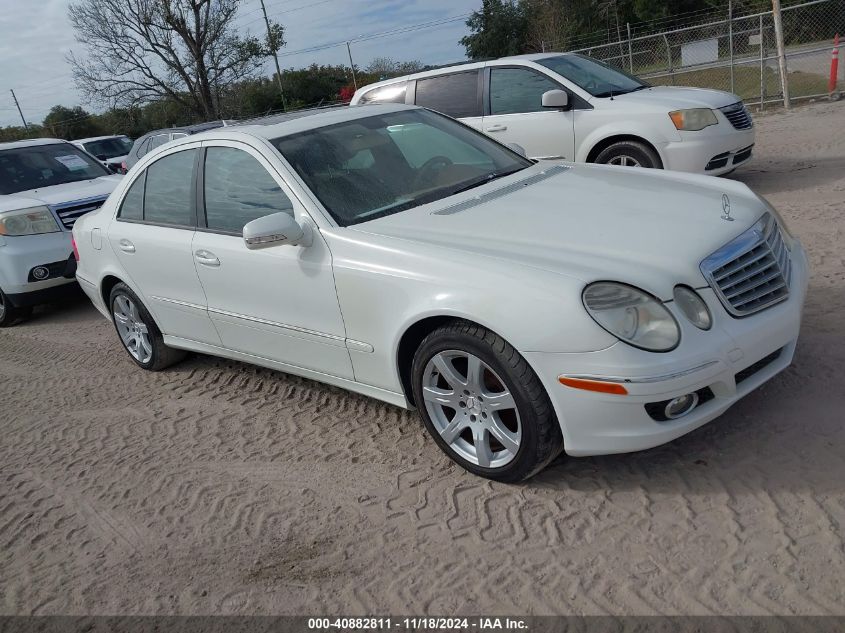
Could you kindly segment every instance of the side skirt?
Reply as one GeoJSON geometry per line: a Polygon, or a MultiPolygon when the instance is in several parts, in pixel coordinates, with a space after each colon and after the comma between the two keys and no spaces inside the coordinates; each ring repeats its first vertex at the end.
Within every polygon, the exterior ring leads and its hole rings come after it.
{"type": "Polygon", "coordinates": [[[164,335],[163,339],[165,344],[170,347],[222,357],[253,364],[295,375],[338,387],[386,402],[405,409],[413,409],[404,394],[383,389],[346,379],[257,356],[179,337],[164,335]]]}

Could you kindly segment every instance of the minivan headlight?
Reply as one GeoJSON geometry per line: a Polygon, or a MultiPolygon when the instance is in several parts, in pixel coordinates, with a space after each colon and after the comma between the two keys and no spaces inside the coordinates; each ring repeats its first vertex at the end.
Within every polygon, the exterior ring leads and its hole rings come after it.
{"type": "Polygon", "coordinates": [[[38,206],[14,211],[0,212],[0,235],[11,236],[19,236],[58,232],[60,228],[48,208],[44,206],[38,206]]]}
{"type": "Polygon", "coordinates": [[[669,115],[676,129],[686,131],[699,131],[709,126],[718,124],[718,120],[712,109],[702,108],[671,111],[669,115]]]}
{"type": "Polygon", "coordinates": [[[586,287],[583,293],[583,302],[589,314],[602,328],[621,340],[635,347],[651,351],[662,352],[668,351],[676,347],[680,339],[680,332],[675,319],[659,300],[640,289],[618,282],[596,282],[586,287]]]}

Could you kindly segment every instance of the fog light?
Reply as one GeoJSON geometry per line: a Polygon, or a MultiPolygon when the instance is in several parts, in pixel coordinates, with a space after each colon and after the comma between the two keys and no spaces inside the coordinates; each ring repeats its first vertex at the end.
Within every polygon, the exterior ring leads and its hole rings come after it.
{"type": "Polygon", "coordinates": [[[670,400],[664,409],[664,413],[667,419],[677,419],[689,413],[698,403],[698,395],[695,393],[690,393],[670,400]]]}
{"type": "Polygon", "coordinates": [[[50,273],[46,267],[42,266],[38,266],[33,269],[32,272],[33,277],[38,280],[43,280],[48,278],[50,273]]]}

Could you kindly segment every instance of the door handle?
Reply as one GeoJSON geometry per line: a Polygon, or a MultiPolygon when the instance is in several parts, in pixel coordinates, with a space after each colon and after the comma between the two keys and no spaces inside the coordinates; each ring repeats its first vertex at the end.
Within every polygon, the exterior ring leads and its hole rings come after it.
{"type": "Polygon", "coordinates": [[[201,264],[206,266],[215,267],[220,266],[220,262],[218,258],[212,253],[204,249],[200,249],[195,252],[195,259],[201,264]]]}
{"type": "Polygon", "coordinates": [[[134,245],[130,240],[126,239],[120,239],[118,245],[121,250],[127,253],[134,253],[136,249],[134,245]]]}
{"type": "Polygon", "coordinates": [[[500,132],[508,130],[507,126],[503,125],[493,125],[487,128],[486,127],[486,132],[500,132]]]}

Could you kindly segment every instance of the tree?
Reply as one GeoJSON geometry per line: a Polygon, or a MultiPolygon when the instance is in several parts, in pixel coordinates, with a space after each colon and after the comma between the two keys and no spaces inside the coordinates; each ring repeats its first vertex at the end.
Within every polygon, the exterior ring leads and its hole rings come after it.
{"type": "Polygon", "coordinates": [[[527,19],[523,4],[512,0],[483,0],[481,9],[472,13],[466,23],[473,33],[460,39],[460,43],[465,47],[467,56],[471,59],[498,57],[523,53],[527,49],[526,40],[527,19]]]}
{"type": "Polygon", "coordinates": [[[389,57],[375,57],[366,68],[365,72],[376,76],[379,78],[386,78],[392,76],[399,76],[418,72],[424,68],[423,64],[417,60],[398,62],[389,57]]]}
{"type": "Polygon", "coordinates": [[[241,0],[81,0],[70,5],[69,16],[77,41],[86,47],[86,55],[80,59],[72,53],[69,58],[77,85],[86,97],[109,107],[129,107],[164,99],[177,102],[203,120],[219,118],[220,95],[236,82],[255,76],[265,57],[284,45],[283,26],[272,24],[269,38],[241,37],[234,34],[233,22],[241,0]]]}
{"type": "Polygon", "coordinates": [[[61,105],[57,105],[52,107],[43,122],[43,126],[52,137],[71,140],[93,136],[97,136],[103,134],[102,130],[92,115],[79,106],[69,108],[61,105]]]}

